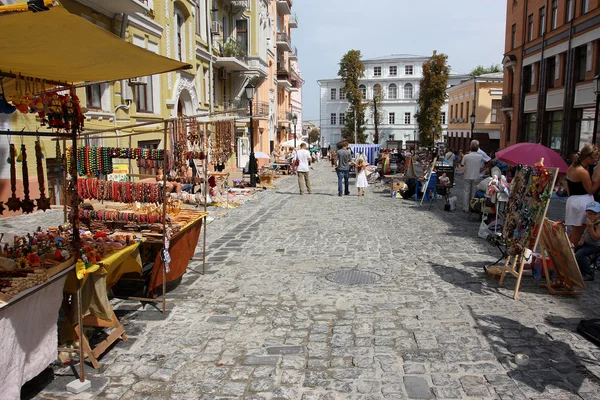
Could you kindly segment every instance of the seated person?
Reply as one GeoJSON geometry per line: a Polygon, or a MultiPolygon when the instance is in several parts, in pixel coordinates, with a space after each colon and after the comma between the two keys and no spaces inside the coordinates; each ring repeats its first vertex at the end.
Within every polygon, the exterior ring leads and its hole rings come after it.
{"type": "Polygon", "coordinates": [[[587,218],[586,229],[583,238],[578,244],[578,246],[574,249],[579,268],[585,281],[590,281],[594,279],[594,271],[590,265],[591,261],[590,258],[600,251],[600,203],[593,201],[586,206],[586,211],[587,218]]]}
{"type": "Polygon", "coordinates": [[[438,189],[437,190],[438,194],[442,195],[446,195],[448,189],[446,188],[450,186],[450,179],[444,171],[439,179],[438,189]]]}

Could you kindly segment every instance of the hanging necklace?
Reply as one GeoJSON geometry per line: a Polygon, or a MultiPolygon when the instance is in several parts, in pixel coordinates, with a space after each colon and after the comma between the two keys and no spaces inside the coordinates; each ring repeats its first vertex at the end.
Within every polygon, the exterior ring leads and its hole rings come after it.
{"type": "Polygon", "coordinates": [[[45,195],[45,184],[43,171],[42,160],[42,150],[40,145],[40,141],[38,140],[35,145],[36,157],[37,175],[39,186],[40,193],[40,197],[37,201],[37,208],[45,212],[48,209],[50,209],[50,203],[49,199],[45,195]]]}
{"type": "Polygon", "coordinates": [[[22,166],[22,172],[23,186],[24,198],[21,203],[21,209],[26,213],[31,213],[34,209],[35,205],[33,201],[29,198],[29,182],[27,161],[27,157],[25,144],[21,144],[22,166]]]}
{"type": "Polygon", "coordinates": [[[21,206],[21,202],[20,198],[16,197],[16,150],[14,144],[10,143],[10,162],[11,184],[11,197],[6,204],[10,212],[11,211],[18,211],[21,206]]]}

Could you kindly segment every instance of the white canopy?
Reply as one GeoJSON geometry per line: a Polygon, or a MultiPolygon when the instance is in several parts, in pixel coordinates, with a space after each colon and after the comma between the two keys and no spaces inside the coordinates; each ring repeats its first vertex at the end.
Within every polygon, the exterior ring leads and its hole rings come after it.
{"type": "MultiPolygon", "coordinates": [[[[284,147],[293,148],[294,146],[294,139],[293,139],[280,143],[280,146],[284,147]]],[[[298,147],[299,148],[302,143],[306,144],[306,142],[297,139],[296,142],[296,147],[298,147]]]]}

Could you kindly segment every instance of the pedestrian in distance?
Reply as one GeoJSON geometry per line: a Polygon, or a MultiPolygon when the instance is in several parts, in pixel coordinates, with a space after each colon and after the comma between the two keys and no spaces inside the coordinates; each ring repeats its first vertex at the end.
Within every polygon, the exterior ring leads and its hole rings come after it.
{"type": "Polygon", "coordinates": [[[299,150],[295,154],[294,164],[296,164],[298,180],[300,195],[304,195],[304,190],[303,186],[306,186],[306,190],[310,195],[312,193],[311,188],[309,174],[311,162],[311,157],[310,153],[307,149],[306,143],[302,143],[299,150]]]}
{"type": "Polygon", "coordinates": [[[464,156],[461,165],[464,169],[463,180],[464,180],[463,195],[463,211],[468,213],[470,202],[476,190],[476,186],[480,181],[480,172],[481,174],[483,156],[478,153],[479,148],[477,143],[472,142],[471,145],[470,152],[464,156]]]}
{"type": "Polygon", "coordinates": [[[582,239],[577,244],[577,246],[574,250],[575,254],[582,276],[585,281],[590,281],[594,279],[594,271],[590,264],[590,257],[597,255],[600,251],[600,203],[593,201],[586,205],[585,210],[587,219],[585,227],[585,231],[582,239]]]}
{"type": "Polygon", "coordinates": [[[368,164],[363,158],[359,158],[356,164],[356,178],[357,196],[365,196],[365,188],[368,187],[368,182],[366,172],[366,168],[368,164]]]}
{"type": "Polygon", "coordinates": [[[336,160],[337,164],[336,171],[338,179],[338,196],[342,197],[342,193],[345,195],[349,195],[349,177],[350,163],[352,159],[352,155],[348,148],[348,142],[344,141],[342,144],[342,148],[337,151],[336,156],[336,160]]]}

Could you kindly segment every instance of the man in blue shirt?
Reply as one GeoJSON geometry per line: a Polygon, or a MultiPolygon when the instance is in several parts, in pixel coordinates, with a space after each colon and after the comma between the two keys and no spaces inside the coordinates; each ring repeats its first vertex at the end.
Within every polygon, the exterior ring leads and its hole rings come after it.
{"type": "Polygon", "coordinates": [[[349,195],[349,176],[350,164],[352,157],[350,150],[348,148],[348,142],[344,141],[342,144],[342,148],[338,150],[336,154],[337,166],[336,170],[338,179],[338,196],[342,197],[342,179],[344,183],[343,191],[344,195],[349,195]]]}

